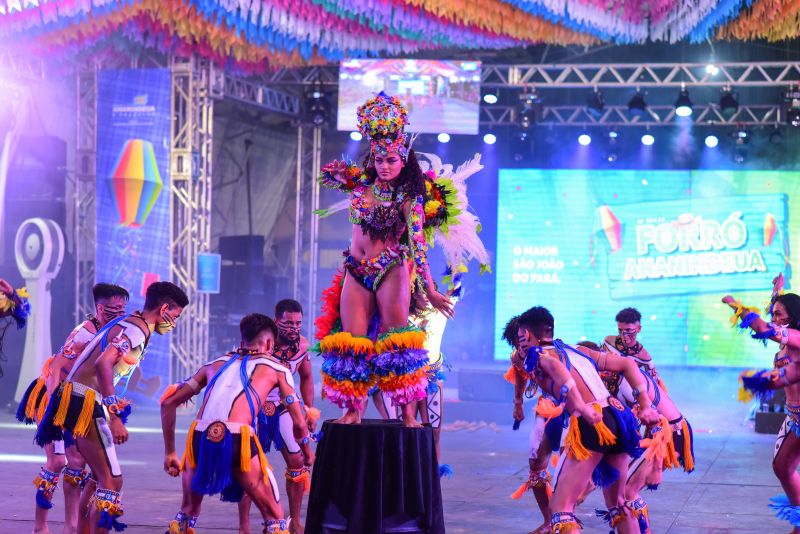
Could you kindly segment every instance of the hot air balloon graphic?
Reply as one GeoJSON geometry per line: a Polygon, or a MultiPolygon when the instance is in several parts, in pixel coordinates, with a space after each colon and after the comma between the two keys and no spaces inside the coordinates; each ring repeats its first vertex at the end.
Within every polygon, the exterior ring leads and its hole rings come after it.
{"type": "Polygon", "coordinates": [[[597,211],[600,222],[600,226],[604,232],[610,246],[612,252],[616,252],[622,248],[621,233],[621,224],[609,206],[600,206],[597,211]]]}
{"type": "Polygon", "coordinates": [[[152,143],[141,139],[128,139],[121,150],[109,181],[115,197],[116,204],[120,218],[119,222],[122,227],[142,227],[156,202],[163,187],[163,183],[158,168],[152,143]]]}

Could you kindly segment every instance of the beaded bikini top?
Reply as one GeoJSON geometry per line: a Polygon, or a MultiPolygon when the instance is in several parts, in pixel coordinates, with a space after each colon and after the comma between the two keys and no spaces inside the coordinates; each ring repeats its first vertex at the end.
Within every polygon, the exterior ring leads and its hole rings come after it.
{"type": "Polygon", "coordinates": [[[401,207],[407,198],[403,190],[395,190],[390,201],[380,202],[377,198],[375,204],[370,207],[367,192],[371,186],[359,182],[352,191],[349,221],[360,226],[365,233],[372,239],[386,240],[390,236],[395,237],[405,228],[405,219],[401,207]]]}

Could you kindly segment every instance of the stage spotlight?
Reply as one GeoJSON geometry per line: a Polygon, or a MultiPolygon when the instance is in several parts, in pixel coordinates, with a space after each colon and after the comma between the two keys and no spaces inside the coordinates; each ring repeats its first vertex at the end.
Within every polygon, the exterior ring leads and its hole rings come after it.
{"type": "Polygon", "coordinates": [[[438,134],[437,138],[440,143],[448,143],[450,140],[450,135],[447,133],[442,133],[438,134]]]}
{"type": "Polygon", "coordinates": [[[800,127],[800,91],[793,86],[789,91],[785,92],[783,96],[784,100],[784,110],[786,117],[787,124],[791,125],[793,127],[800,127]]]}
{"type": "Polygon", "coordinates": [[[599,120],[602,116],[604,111],[604,101],[603,94],[596,88],[587,98],[587,103],[586,105],[588,114],[594,118],[599,120]]]}
{"type": "Polygon", "coordinates": [[[709,148],[714,148],[718,146],[719,142],[719,141],[716,135],[711,134],[705,137],[705,145],[709,148]]]}
{"type": "Polygon", "coordinates": [[[483,101],[487,104],[491,104],[489,105],[495,104],[498,102],[498,98],[497,94],[490,92],[486,93],[483,97],[483,101]]]}
{"type": "Polygon", "coordinates": [[[619,133],[617,130],[613,129],[609,131],[608,135],[610,139],[614,140],[618,138],[619,137],[619,133]]]}
{"type": "Polygon", "coordinates": [[[706,73],[710,75],[710,76],[714,76],[718,74],[720,69],[714,63],[710,63],[706,65],[705,69],[706,73]]]}
{"type": "Polygon", "coordinates": [[[745,164],[747,157],[747,147],[743,144],[738,144],[737,140],[737,144],[734,150],[734,154],[733,159],[738,164],[745,164]]]}
{"type": "Polygon", "coordinates": [[[645,133],[641,138],[641,143],[646,146],[650,146],[654,144],[654,140],[655,142],[654,136],[649,133],[645,133]]]}
{"type": "Polygon", "coordinates": [[[491,145],[495,144],[497,140],[496,136],[492,133],[487,133],[483,136],[483,140],[485,144],[491,145]]]}
{"type": "Polygon", "coordinates": [[[738,102],[738,96],[729,89],[723,89],[719,102],[720,113],[729,120],[738,110],[739,105],[738,102]]]}
{"type": "Polygon", "coordinates": [[[690,98],[687,90],[683,87],[680,92],[678,97],[675,103],[675,112],[677,116],[684,117],[689,117],[692,113],[692,102],[690,98]]]}
{"type": "Polygon", "coordinates": [[[780,128],[776,125],[770,133],[769,138],[770,143],[774,144],[779,145],[783,143],[783,136],[780,128]]]}
{"type": "Polygon", "coordinates": [[[354,131],[350,133],[350,139],[357,142],[362,140],[363,139],[363,135],[358,131],[354,131]]]}
{"type": "Polygon", "coordinates": [[[519,95],[521,107],[518,113],[518,121],[521,128],[527,129],[537,122],[541,114],[541,99],[535,91],[530,93],[523,93],[519,95]]]}
{"type": "Polygon", "coordinates": [[[747,142],[748,137],[748,133],[747,130],[742,127],[741,127],[736,131],[735,135],[739,141],[740,139],[742,143],[747,142]]]}
{"type": "Polygon", "coordinates": [[[645,114],[647,107],[644,97],[638,90],[628,103],[628,112],[631,117],[641,116],[645,114]]]}
{"type": "Polygon", "coordinates": [[[586,133],[582,133],[578,138],[578,142],[583,146],[588,146],[591,142],[592,140],[590,135],[586,133]]]}
{"type": "Polygon", "coordinates": [[[327,96],[322,90],[322,84],[317,84],[313,89],[306,94],[305,108],[308,119],[314,126],[321,126],[327,122],[329,115],[329,108],[327,100],[327,96]]]}

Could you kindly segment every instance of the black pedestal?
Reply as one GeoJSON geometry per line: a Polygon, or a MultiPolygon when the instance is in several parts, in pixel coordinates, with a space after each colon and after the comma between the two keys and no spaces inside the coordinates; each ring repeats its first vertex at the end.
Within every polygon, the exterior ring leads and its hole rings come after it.
{"type": "Polygon", "coordinates": [[[361,425],[344,425],[326,421],[323,426],[323,437],[318,445],[306,520],[306,534],[370,534],[395,533],[444,534],[441,491],[432,429],[428,427],[420,429],[405,428],[397,421],[363,420],[361,425]]]}

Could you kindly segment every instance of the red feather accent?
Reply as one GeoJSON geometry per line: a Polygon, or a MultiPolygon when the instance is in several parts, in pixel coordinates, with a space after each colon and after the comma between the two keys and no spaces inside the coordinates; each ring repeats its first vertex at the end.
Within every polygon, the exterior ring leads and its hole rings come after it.
{"type": "Polygon", "coordinates": [[[321,314],[315,321],[315,325],[316,329],[315,338],[321,340],[330,334],[340,316],[339,310],[341,293],[344,277],[344,271],[337,271],[334,276],[331,285],[322,292],[321,300],[322,300],[321,314]]]}

